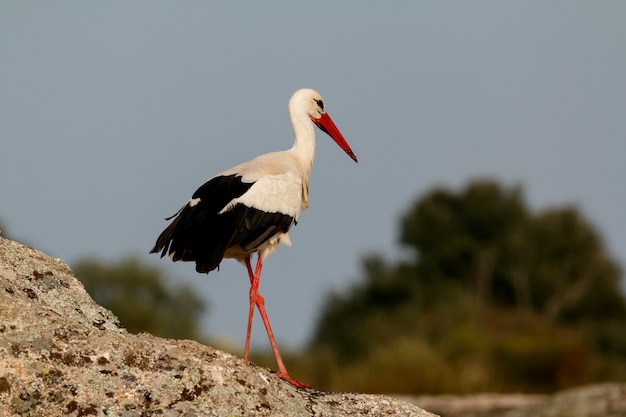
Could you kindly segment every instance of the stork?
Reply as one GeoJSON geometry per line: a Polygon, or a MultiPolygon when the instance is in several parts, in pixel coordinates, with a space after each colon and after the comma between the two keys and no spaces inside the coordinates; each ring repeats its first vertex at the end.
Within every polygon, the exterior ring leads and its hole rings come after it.
{"type": "Polygon", "coordinates": [[[218,268],[223,258],[233,258],[245,264],[250,279],[248,323],[243,363],[248,364],[248,359],[253,313],[256,305],[264,323],[278,367],[278,377],[298,387],[308,387],[289,375],[280,355],[265,308],[264,298],[259,292],[259,283],[263,263],[277,248],[279,243],[291,246],[289,230],[298,220],[300,212],[308,207],[308,185],[315,152],[315,124],[327,134],[357,163],[357,158],[326,111],[324,100],[319,93],[311,89],[300,89],[293,94],[288,105],[289,115],[295,138],[292,148],[286,151],[267,153],[229,169],[211,178],[198,188],[187,203],[175,214],[165,220],[174,219],[160,235],[150,253],[161,253],[161,258],[168,254],[173,261],[195,261],[197,273],[207,273],[218,268]],[[256,252],[257,258],[255,269],[251,267],[251,255],[256,252]]]}

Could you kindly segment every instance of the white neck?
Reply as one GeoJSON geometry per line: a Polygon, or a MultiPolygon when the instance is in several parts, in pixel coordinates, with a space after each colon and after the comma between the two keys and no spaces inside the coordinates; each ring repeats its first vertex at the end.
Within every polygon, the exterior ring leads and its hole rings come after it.
{"type": "Polygon", "coordinates": [[[308,181],[308,177],[310,174],[315,154],[315,134],[314,125],[306,113],[289,110],[290,118],[295,138],[294,145],[290,150],[300,161],[304,170],[303,175],[308,181]]]}
{"type": "Polygon", "coordinates": [[[301,210],[308,208],[308,185],[313,163],[315,151],[315,134],[314,125],[307,114],[302,111],[298,111],[298,106],[289,106],[289,112],[291,123],[294,133],[295,139],[293,147],[288,152],[292,153],[299,162],[299,172],[302,182],[302,199],[301,210]]]}

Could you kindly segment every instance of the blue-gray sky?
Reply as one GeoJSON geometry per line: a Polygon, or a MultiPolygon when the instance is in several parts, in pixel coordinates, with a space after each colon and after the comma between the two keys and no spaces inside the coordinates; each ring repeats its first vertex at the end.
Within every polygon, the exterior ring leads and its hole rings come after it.
{"type": "MultiPolygon", "coordinates": [[[[243,344],[246,323],[248,282],[244,267],[226,260],[217,274],[197,275],[192,264],[174,264],[147,253],[166,224],[163,218],[174,213],[208,177],[261,153],[290,148],[293,140],[286,109],[289,97],[298,87],[313,87],[323,94],[329,112],[361,161],[356,166],[325,134],[318,132],[317,155],[311,181],[310,206],[292,232],[293,248],[283,247],[267,261],[260,286],[280,346],[299,346],[307,341],[325,292],[342,288],[359,277],[361,256],[374,250],[395,257],[398,217],[417,196],[441,184],[459,188],[476,177],[493,177],[508,185],[520,183],[533,210],[575,203],[604,236],[609,250],[622,265],[626,265],[626,48],[626,1],[560,1],[386,2],[204,2],[112,1],[0,2],[0,219],[10,234],[70,263],[89,255],[112,261],[131,255],[163,267],[173,276],[191,283],[212,303],[205,330],[243,344]]],[[[252,344],[266,347],[266,337],[257,319],[252,344]]]]}

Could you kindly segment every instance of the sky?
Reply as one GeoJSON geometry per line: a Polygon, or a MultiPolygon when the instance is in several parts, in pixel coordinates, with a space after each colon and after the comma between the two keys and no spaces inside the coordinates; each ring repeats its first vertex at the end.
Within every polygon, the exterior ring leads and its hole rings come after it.
{"type": "MultiPolygon", "coordinates": [[[[16,2],[0,0],[0,221],[7,234],[70,264],[87,257],[115,262],[130,256],[160,267],[177,281],[188,283],[211,305],[202,325],[207,334],[244,345],[248,306],[248,278],[243,266],[229,259],[208,276],[195,273],[193,264],[172,262],[147,253],[166,224],[164,218],[176,212],[207,178],[262,153],[291,148],[293,139],[286,106],[293,91],[306,86],[318,90],[325,98],[327,110],[360,160],[357,165],[324,134],[318,130],[316,158],[310,185],[310,205],[291,232],[292,248],[282,247],[265,263],[260,288],[279,346],[297,348],[307,344],[327,293],[344,290],[362,276],[361,261],[365,255],[378,252],[391,259],[397,257],[398,218],[418,197],[440,185],[459,190],[474,178],[494,178],[506,186],[521,185],[532,211],[575,204],[604,237],[608,250],[622,266],[626,266],[626,63],[626,2],[559,0],[551,1],[289,2],[111,1],[107,2],[49,1],[16,2]]],[[[253,331],[253,346],[267,348],[267,340],[258,316],[253,331]]]]}

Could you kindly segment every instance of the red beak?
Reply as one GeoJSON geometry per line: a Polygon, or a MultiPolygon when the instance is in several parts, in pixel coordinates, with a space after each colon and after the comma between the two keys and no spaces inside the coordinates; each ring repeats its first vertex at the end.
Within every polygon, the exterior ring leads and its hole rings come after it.
{"type": "Polygon", "coordinates": [[[318,119],[311,118],[314,123],[322,130],[326,133],[348,154],[354,161],[358,163],[357,159],[347,142],[328,114],[325,113],[318,119]]]}

